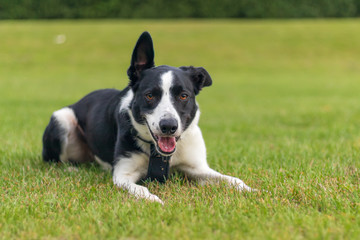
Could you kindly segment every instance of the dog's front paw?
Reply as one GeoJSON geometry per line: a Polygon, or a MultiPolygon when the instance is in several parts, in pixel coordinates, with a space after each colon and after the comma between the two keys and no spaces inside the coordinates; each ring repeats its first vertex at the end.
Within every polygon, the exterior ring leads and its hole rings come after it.
{"type": "Polygon", "coordinates": [[[255,189],[250,187],[245,184],[241,184],[243,185],[238,185],[237,184],[236,189],[241,192],[243,191],[252,192],[257,192],[258,190],[259,189],[255,189]]]}
{"type": "Polygon", "coordinates": [[[157,202],[163,205],[164,205],[164,202],[157,196],[151,193],[150,192],[147,188],[143,187],[140,188],[142,188],[141,190],[143,191],[139,191],[134,195],[139,199],[144,199],[148,201],[155,202],[157,202]]]}
{"type": "Polygon", "coordinates": [[[255,192],[259,190],[252,188],[248,186],[241,180],[237,178],[232,178],[231,181],[232,179],[231,183],[237,190],[241,192],[244,191],[251,192],[255,192]]]}
{"type": "Polygon", "coordinates": [[[153,194],[152,194],[146,198],[148,200],[152,202],[157,202],[163,205],[164,205],[164,202],[157,196],[153,194]]]}

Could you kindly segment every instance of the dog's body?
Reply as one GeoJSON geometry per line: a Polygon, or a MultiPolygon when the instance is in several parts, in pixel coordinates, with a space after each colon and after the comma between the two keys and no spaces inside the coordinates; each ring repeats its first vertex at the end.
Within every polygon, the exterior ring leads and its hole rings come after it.
{"type": "Polygon", "coordinates": [[[239,179],[221,174],[209,168],[206,159],[206,147],[198,124],[200,113],[195,98],[201,89],[212,84],[212,80],[206,70],[202,68],[186,67],[154,66],[154,54],[152,40],[148,33],[144,32],[140,37],[135,47],[128,73],[130,80],[129,86],[121,91],[111,89],[99,90],[91,93],[73,105],[54,112],[46,129],[43,138],[43,157],[45,161],[80,162],[96,161],[105,168],[112,169],[113,173],[113,181],[117,186],[127,190],[137,197],[163,203],[158,197],[150,193],[147,188],[136,184],[140,180],[146,176],[148,169],[151,143],[155,146],[157,152],[163,156],[171,156],[170,167],[183,172],[191,178],[203,181],[223,180],[240,190],[253,190],[239,179]]]}

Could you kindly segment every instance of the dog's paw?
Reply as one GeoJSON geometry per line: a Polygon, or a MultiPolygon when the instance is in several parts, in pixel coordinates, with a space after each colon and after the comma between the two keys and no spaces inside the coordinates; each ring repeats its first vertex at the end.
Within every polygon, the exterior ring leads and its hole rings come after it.
{"type": "Polygon", "coordinates": [[[151,195],[147,197],[147,201],[148,200],[152,202],[157,202],[163,205],[164,205],[164,202],[157,196],[153,194],[151,194],[151,195]]]}
{"type": "Polygon", "coordinates": [[[161,204],[164,205],[164,202],[157,196],[149,192],[150,191],[146,188],[141,186],[140,191],[138,191],[135,195],[136,198],[139,199],[143,199],[152,202],[156,202],[161,204]]]}
{"type": "Polygon", "coordinates": [[[236,186],[236,189],[240,192],[246,191],[247,192],[257,192],[258,190],[259,189],[255,189],[250,187],[243,183],[244,184],[240,184],[236,186]]]}
{"type": "Polygon", "coordinates": [[[241,180],[237,178],[232,178],[232,185],[235,186],[236,189],[240,192],[246,191],[247,192],[257,192],[258,190],[259,189],[252,188],[247,185],[241,180]]]}

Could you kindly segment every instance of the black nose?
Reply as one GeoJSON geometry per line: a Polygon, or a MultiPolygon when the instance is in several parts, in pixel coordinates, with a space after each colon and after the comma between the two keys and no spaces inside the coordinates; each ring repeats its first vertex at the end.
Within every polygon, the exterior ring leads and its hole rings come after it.
{"type": "Polygon", "coordinates": [[[167,119],[162,119],[159,124],[160,128],[162,133],[167,134],[174,134],[178,128],[178,124],[176,120],[177,119],[171,118],[167,119]]]}

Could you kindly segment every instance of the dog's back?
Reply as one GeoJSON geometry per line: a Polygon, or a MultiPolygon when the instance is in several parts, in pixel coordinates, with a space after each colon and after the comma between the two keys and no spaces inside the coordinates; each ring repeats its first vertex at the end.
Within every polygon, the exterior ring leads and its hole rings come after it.
{"type": "Polygon", "coordinates": [[[74,104],[54,112],[52,115],[49,123],[45,130],[43,137],[43,157],[44,161],[81,163],[94,161],[94,157],[97,156],[105,162],[112,163],[114,155],[114,149],[117,133],[117,126],[115,113],[123,93],[114,89],[104,89],[92,92],[74,104]]]}

